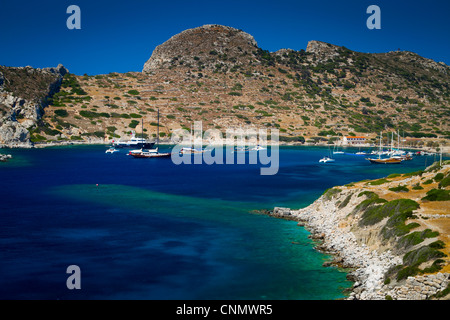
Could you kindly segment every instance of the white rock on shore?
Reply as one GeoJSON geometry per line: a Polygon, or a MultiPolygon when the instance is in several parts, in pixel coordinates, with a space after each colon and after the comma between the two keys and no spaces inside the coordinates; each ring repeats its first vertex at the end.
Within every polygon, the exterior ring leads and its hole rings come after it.
{"type": "Polygon", "coordinates": [[[6,162],[7,160],[12,158],[12,156],[8,154],[0,154],[0,162],[6,162]]]}

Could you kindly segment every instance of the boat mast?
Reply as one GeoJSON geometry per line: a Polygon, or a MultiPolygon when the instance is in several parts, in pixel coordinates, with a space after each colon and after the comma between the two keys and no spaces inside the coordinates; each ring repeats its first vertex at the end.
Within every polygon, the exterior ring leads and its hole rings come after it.
{"type": "Polygon", "coordinates": [[[381,148],[382,142],[382,131],[380,131],[380,139],[379,154],[379,159],[381,159],[381,154],[382,146],[381,148]]]}
{"type": "Polygon", "coordinates": [[[159,109],[158,107],[157,114],[157,148],[159,145],[159,109]]]}
{"type": "Polygon", "coordinates": [[[391,143],[391,154],[392,156],[394,145],[394,132],[392,132],[391,143]]]}
{"type": "Polygon", "coordinates": [[[143,139],[141,143],[142,143],[141,150],[143,150],[145,145],[143,141],[144,141],[144,133],[143,128],[144,130],[143,125],[143,117],[141,120],[141,138],[143,139]]]}

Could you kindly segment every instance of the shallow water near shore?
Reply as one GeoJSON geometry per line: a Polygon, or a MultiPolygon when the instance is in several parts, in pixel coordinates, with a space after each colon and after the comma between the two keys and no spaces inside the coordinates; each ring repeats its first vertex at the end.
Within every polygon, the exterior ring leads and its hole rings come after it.
{"type": "MultiPolygon", "coordinates": [[[[260,165],[175,165],[168,159],[135,159],[126,155],[125,149],[113,154],[105,154],[105,146],[90,146],[7,150],[13,157],[10,163],[0,165],[0,183],[2,187],[0,221],[0,299],[305,299],[336,299],[345,297],[342,290],[351,286],[343,270],[321,267],[328,257],[314,250],[307,231],[292,221],[281,220],[258,214],[254,210],[284,206],[295,208],[307,206],[322,194],[325,189],[337,185],[422,169],[433,162],[433,157],[418,157],[401,165],[383,166],[372,165],[360,157],[352,155],[335,155],[336,163],[319,165],[318,160],[328,153],[328,148],[280,147],[280,170],[275,176],[260,176],[260,165]],[[81,270],[81,290],[68,290],[66,286],[66,267],[77,264],[81,270]]],[[[348,153],[359,151],[347,149],[348,153]]]]}

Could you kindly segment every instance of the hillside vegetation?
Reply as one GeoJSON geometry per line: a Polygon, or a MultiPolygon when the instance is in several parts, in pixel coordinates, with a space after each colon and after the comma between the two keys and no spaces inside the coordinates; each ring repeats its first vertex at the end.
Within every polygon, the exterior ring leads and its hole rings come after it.
{"type": "Polygon", "coordinates": [[[161,136],[168,138],[176,128],[190,128],[193,121],[202,121],[204,130],[210,128],[225,129],[231,127],[257,127],[279,129],[284,141],[319,142],[331,143],[343,135],[365,135],[375,142],[380,131],[399,131],[404,137],[423,138],[431,145],[440,139],[439,144],[446,144],[450,136],[448,121],[450,114],[450,70],[448,66],[405,51],[373,54],[356,52],[346,48],[312,40],[305,50],[295,51],[286,49],[270,52],[259,47],[251,35],[233,28],[213,25],[187,30],[175,36],[156,48],[149,60],[145,64],[143,72],[115,73],[94,76],[65,74],[60,92],[52,96],[41,123],[30,130],[32,141],[40,142],[72,140],[89,141],[127,137],[133,129],[150,137],[156,135],[156,110],[161,112],[161,136]],[[141,129],[141,119],[145,125],[141,129]]]}

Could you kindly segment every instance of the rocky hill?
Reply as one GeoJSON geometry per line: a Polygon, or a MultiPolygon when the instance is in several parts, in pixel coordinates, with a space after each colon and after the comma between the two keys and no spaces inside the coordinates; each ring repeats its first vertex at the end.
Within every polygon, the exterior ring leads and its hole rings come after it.
{"type": "Polygon", "coordinates": [[[25,67],[13,68],[0,66],[0,145],[23,147],[30,146],[30,135],[29,130],[38,127],[39,122],[44,114],[44,108],[48,105],[50,97],[59,90],[61,85],[63,76],[68,72],[61,64],[56,68],[35,69],[30,67],[25,67]]]}
{"type": "Polygon", "coordinates": [[[229,27],[217,25],[206,25],[199,28],[186,30],[174,36],[167,41],[156,48],[150,58],[144,65],[143,72],[150,73],[157,70],[170,68],[176,65],[191,67],[199,66],[213,70],[215,69],[217,64],[221,64],[221,68],[225,67],[230,68],[236,65],[241,65],[245,66],[253,62],[251,53],[258,49],[257,44],[252,36],[240,30],[229,27]]]}
{"type": "MultiPolygon", "coordinates": [[[[286,49],[272,52],[259,48],[254,38],[243,31],[219,25],[208,25],[181,32],[156,48],[141,72],[115,73],[94,76],[66,74],[57,93],[49,97],[42,121],[28,128],[30,139],[35,143],[62,142],[105,142],[111,139],[128,138],[132,129],[151,137],[156,135],[156,110],[160,110],[161,118],[160,136],[167,139],[176,128],[190,128],[193,121],[202,121],[204,130],[210,128],[225,129],[231,127],[275,128],[280,130],[283,141],[332,143],[343,135],[363,135],[375,142],[380,131],[400,131],[405,137],[426,139],[413,144],[439,145],[446,144],[450,135],[449,124],[450,108],[450,67],[405,51],[372,54],[355,52],[347,48],[318,41],[309,42],[306,50],[297,51],[286,49]],[[141,129],[141,119],[145,125],[141,129]]],[[[15,109],[10,102],[3,102],[4,110],[15,109]]],[[[48,96],[48,89],[43,89],[42,96],[48,96]]]]}
{"type": "Polygon", "coordinates": [[[355,282],[349,299],[381,299],[418,300],[436,298],[450,298],[450,164],[448,160],[442,167],[437,163],[425,170],[404,174],[393,174],[385,178],[369,181],[363,181],[329,189],[316,201],[308,207],[298,210],[293,210],[286,208],[277,208],[271,213],[273,216],[297,220],[312,232],[312,237],[320,241],[317,248],[336,255],[331,264],[353,269],[350,276],[355,282]]]}

